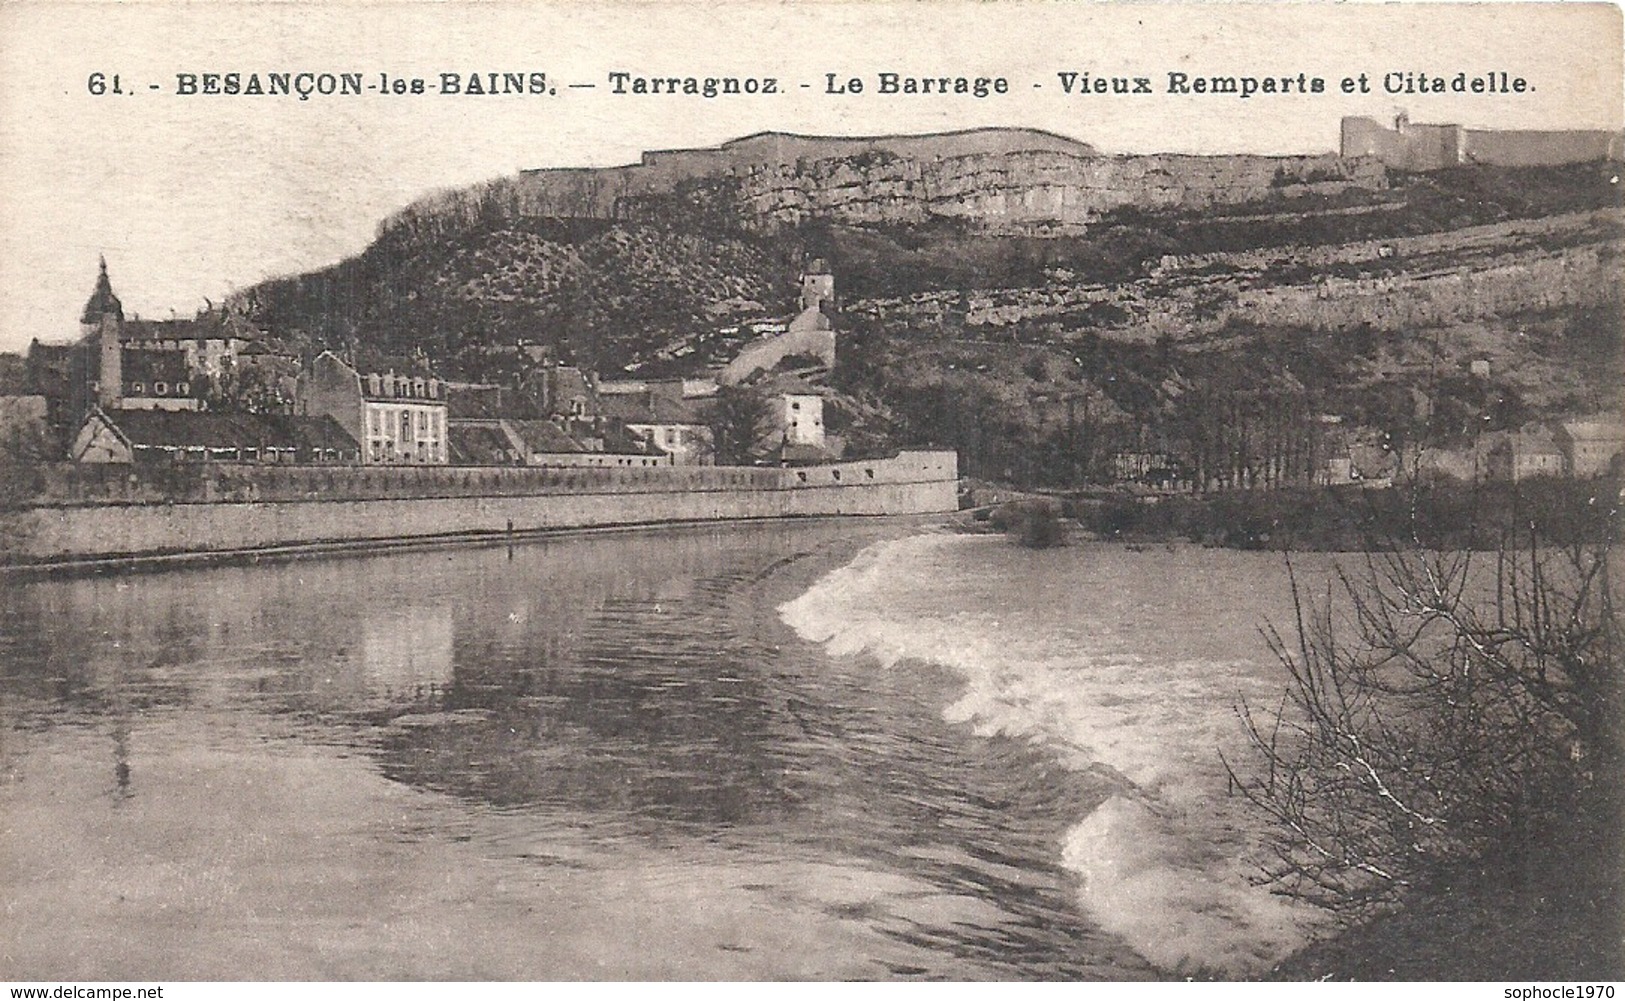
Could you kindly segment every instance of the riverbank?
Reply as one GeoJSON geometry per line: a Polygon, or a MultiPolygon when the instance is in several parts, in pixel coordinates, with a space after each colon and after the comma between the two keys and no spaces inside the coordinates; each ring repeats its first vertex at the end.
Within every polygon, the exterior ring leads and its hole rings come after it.
{"type": "Polygon", "coordinates": [[[1595,542],[1612,537],[1619,521],[1621,481],[1615,477],[1592,480],[1538,479],[1515,483],[1446,483],[1377,489],[1351,487],[1229,491],[1208,493],[1140,494],[1112,491],[1038,495],[977,483],[966,494],[972,507],[997,511],[1001,506],[1042,503],[1092,538],[1137,543],[1192,542],[1206,546],[1250,550],[1351,552],[1390,548],[1397,543],[1444,549],[1494,549],[1511,532],[1527,533],[1532,525],[1546,543],[1595,542]]]}
{"type": "Polygon", "coordinates": [[[1575,837],[1572,832],[1552,832],[1534,854],[1543,864],[1519,874],[1486,867],[1464,870],[1452,886],[1414,895],[1401,910],[1306,947],[1274,968],[1266,979],[1293,981],[1321,980],[1542,981],[1617,981],[1625,978],[1625,878],[1617,831],[1613,837],[1575,837]]]}

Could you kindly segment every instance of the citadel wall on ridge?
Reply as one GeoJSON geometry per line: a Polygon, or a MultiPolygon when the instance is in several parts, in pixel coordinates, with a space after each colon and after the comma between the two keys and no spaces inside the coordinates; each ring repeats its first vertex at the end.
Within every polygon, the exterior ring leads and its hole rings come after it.
{"type": "Polygon", "coordinates": [[[1392,129],[1368,117],[1345,117],[1341,123],[1340,153],[1345,157],[1373,157],[1392,169],[1408,171],[1430,171],[1468,164],[1518,167],[1559,165],[1625,157],[1625,134],[1601,130],[1474,130],[1455,124],[1416,124],[1403,114],[1397,116],[1392,129]]]}
{"type": "Polygon", "coordinates": [[[986,130],[957,137],[909,137],[893,140],[820,140],[772,135],[752,137],[715,149],[652,152],[640,164],[605,168],[572,168],[529,171],[470,189],[442,192],[418,201],[384,224],[383,229],[468,225],[493,212],[500,218],[561,218],[654,221],[709,214],[748,228],[769,231],[817,216],[852,224],[912,224],[949,219],[986,233],[1079,230],[1105,212],[1125,206],[1189,209],[1309,194],[1334,194],[1352,187],[1379,189],[1387,186],[1386,168],[1375,159],[1348,159],[1332,154],[1289,156],[1098,155],[1087,145],[1030,130],[986,130]]]}

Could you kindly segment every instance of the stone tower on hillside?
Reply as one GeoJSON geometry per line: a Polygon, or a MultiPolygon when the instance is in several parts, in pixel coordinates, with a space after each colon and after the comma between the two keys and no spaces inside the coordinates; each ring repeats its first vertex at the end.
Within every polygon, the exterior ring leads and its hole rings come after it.
{"type": "Polygon", "coordinates": [[[103,256],[95,289],[85,305],[81,318],[82,343],[93,359],[97,402],[104,409],[118,408],[122,400],[122,334],[124,317],[121,303],[111,288],[106,262],[103,256]]]}
{"type": "Polygon", "coordinates": [[[818,307],[823,301],[833,299],[835,292],[834,277],[826,263],[821,259],[816,259],[809,264],[801,278],[801,309],[804,311],[818,307]]]}

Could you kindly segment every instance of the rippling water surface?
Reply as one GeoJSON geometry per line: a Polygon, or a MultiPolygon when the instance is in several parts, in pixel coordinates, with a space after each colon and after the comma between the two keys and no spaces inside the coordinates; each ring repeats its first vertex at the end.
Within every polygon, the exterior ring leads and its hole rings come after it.
{"type": "Polygon", "coordinates": [[[1241,970],[1291,945],[1297,918],[1235,880],[1243,832],[1217,797],[1215,746],[1232,738],[1235,693],[1273,683],[1255,625],[1285,598],[1278,558],[1190,549],[1142,553],[1095,545],[1042,553],[892,522],[826,522],[561,538],[528,545],[0,585],[0,967],[17,979],[1000,977],[1137,979],[1196,964],[1241,970]]]}

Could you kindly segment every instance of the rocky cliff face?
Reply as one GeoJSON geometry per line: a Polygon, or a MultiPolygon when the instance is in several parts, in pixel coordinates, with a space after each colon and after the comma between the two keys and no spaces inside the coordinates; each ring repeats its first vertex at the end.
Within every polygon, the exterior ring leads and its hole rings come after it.
{"type": "Polygon", "coordinates": [[[1034,130],[981,130],[945,136],[833,140],[765,133],[712,149],[647,153],[638,165],[597,169],[537,170],[471,189],[442,193],[418,202],[384,224],[384,232],[438,232],[484,222],[540,217],[610,219],[660,224],[706,222],[731,228],[765,233],[817,219],[848,225],[916,225],[943,221],[985,233],[1078,232],[1109,210],[1130,206],[1152,209],[1187,209],[1387,187],[1386,170],[1375,160],[1346,160],[1336,156],[1101,156],[1086,145],[1034,130]]]}
{"type": "Polygon", "coordinates": [[[1087,328],[1109,337],[1128,340],[1198,339],[1239,323],[1316,330],[1408,331],[1529,312],[1593,308],[1618,302],[1622,233],[1618,213],[1609,210],[1467,228],[1458,232],[1320,247],[1282,247],[1236,253],[1166,257],[1150,275],[1133,281],[1110,284],[1057,281],[1038,287],[955,290],[849,303],[848,312],[927,328],[948,324],[986,341],[1008,340],[1017,327],[1043,339],[1039,331],[1087,328]]]}
{"type": "Polygon", "coordinates": [[[761,228],[792,226],[817,218],[849,225],[915,225],[948,220],[970,231],[990,233],[1079,232],[1108,211],[1129,206],[1148,209],[1195,209],[1315,194],[1331,195],[1353,187],[1385,188],[1386,172],[1374,161],[1344,161],[1334,156],[1259,157],[1255,156],[1079,156],[1063,152],[1031,151],[989,155],[962,156],[930,161],[872,156],[821,161],[792,167],[756,166],[716,186],[716,194],[740,217],[761,228]]]}

